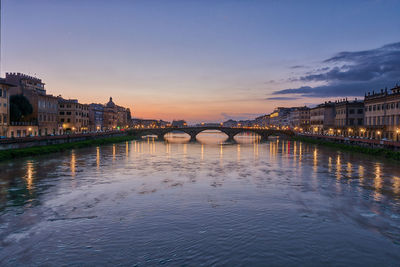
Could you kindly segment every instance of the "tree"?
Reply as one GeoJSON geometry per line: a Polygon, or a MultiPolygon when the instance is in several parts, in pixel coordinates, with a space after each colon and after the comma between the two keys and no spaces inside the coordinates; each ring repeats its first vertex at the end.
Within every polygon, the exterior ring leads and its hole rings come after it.
{"type": "Polygon", "coordinates": [[[33,108],[31,104],[27,98],[24,95],[20,94],[18,95],[14,95],[10,97],[10,121],[17,122],[24,121],[25,117],[33,113],[33,108]]]}

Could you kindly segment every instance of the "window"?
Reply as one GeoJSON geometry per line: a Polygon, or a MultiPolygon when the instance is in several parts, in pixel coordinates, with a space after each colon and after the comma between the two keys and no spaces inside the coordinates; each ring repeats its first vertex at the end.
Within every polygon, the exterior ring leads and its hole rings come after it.
{"type": "Polygon", "coordinates": [[[3,89],[0,88],[0,97],[4,96],[3,95],[3,92],[2,94],[3,90],[3,89]]]}
{"type": "Polygon", "coordinates": [[[70,118],[69,119],[68,117],[67,122],[70,123],[70,118]]]}
{"type": "Polygon", "coordinates": [[[358,109],[358,113],[357,111],[358,114],[363,114],[363,109],[358,109]]]}
{"type": "Polygon", "coordinates": [[[354,109],[350,109],[349,112],[349,114],[354,114],[355,112],[355,110],[354,109]]]}
{"type": "Polygon", "coordinates": [[[60,115],[64,115],[66,113],[64,111],[60,111],[60,115]]]}
{"type": "Polygon", "coordinates": [[[63,117],[60,121],[63,122],[65,121],[63,117]]]}

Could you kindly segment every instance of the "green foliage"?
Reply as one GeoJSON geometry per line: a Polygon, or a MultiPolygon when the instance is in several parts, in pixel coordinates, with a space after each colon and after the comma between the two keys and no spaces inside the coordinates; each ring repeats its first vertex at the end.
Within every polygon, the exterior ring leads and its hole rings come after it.
{"type": "Polygon", "coordinates": [[[10,120],[15,122],[24,121],[24,118],[29,115],[33,113],[33,108],[31,104],[27,98],[21,94],[17,95],[12,95],[10,98],[10,120]]]}
{"type": "Polygon", "coordinates": [[[97,145],[102,145],[126,141],[136,139],[132,136],[122,136],[120,137],[113,137],[98,139],[76,142],[59,144],[53,145],[32,147],[28,148],[19,149],[1,150],[0,153],[0,161],[8,160],[16,158],[31,156],[46,154],[50,153],[61,152],[66,150],[73,149],[82,148],[97,145]]]}
{"type": "Polygon", "coordinates": [[[294,140],[302,141],[303,142],[321,145],[351,152],[362,153],[377,156],[381,156],[390,159],[396,160],[400,160],[400,152],[398,151],[394,151],[389,149],[381,148],[374,148],[355,145],[346,144],[334,142],[321,140],[306,137],[302,137],[296,136],[298,137],[293,137],[294,140]]]}

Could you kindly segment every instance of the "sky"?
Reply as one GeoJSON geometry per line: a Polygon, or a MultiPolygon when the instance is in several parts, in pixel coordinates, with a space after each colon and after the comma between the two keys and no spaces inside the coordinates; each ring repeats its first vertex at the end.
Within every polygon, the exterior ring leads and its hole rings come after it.
{"type": "Polygon", "coordinates": [[[218,122],[230,119],[246,119],[269,113],[277,106],[314,105],[321,102],[348,97],[363,97],[365,92],[393,86],[400,80],[400,1],[394,0],[327,1],[243,0],[194,1],[190,0],[137,0],[2,0],[2,50],[1,77],[7,72],[20,72],[41,78],[45,82],[48,93],[78,100],[83,103],[106,103],[111,95],[115,103],[132,109],[133,117],[170,120],[184,119],[192,123],[203,122],[218,122]]]}

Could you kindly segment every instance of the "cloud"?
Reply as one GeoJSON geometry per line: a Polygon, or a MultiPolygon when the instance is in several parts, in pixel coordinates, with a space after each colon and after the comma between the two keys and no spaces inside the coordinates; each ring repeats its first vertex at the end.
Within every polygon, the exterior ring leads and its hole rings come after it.
{"type": "Polygon", "coordinates": [[[266,100],[296,100],[300,98],[298,97],[268,97],[270,98],[266,98],[266,100]]]}
{"type": "Polygon", "coordinates": [[[305,68],[305,66],[303,65],[296,65],[289,67],[292,69],[296,69],[305,68]]]}
{"type": "Polygon", "coordinates": [[[239,120],[245,120],[254,119],[254,118],[265,114],[253,113],[229,113],[231,114],[225,113],[224,112],[220,114],[223,116],[224,120],[230,120],[230,119],[238,121],[239,120]]]}
{"type": "Polygon", "coordinates": [[[386,45],[375,49],[351,52],[341,52],[321,62],[326,65],[304,75],[296,78],[289,78],[290,81],[313,82],[323,83],[324,85],[312,87],[306,86],[296,88],[280,90],[273,93],[274,95],[285,94],[299,94],[302,96],[316,97],[331,96],[362,96],[365,92],[393,86],[400,81],[400,42],[386,45]]]}

